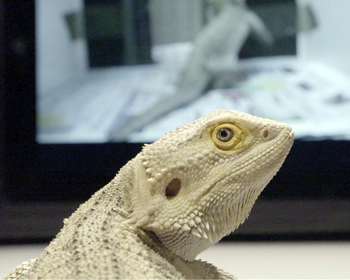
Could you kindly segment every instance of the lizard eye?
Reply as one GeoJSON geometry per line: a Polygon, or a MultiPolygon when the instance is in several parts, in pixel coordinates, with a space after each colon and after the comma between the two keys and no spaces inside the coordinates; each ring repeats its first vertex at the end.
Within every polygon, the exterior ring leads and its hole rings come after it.
{"type": "Polygon", "coordinates": [[[216,136],[219,141],[223,142],[227,142],[231,140],[234,136],[234,132],[229,128],[225,127],[226,128],[220,128],[222,129],[218,130],[216,136]]]}
{"type": "Polygon", "coordinates": [[[229,150],[233,148],[239,144],[242,140],[242,134],[243,134],[242,130],[238,127],[232,124],[228,123],[229,124],[222,124],[216,127],[213,131],[211,137],[216,146],[220,149],[225,150],[229,150]]]}

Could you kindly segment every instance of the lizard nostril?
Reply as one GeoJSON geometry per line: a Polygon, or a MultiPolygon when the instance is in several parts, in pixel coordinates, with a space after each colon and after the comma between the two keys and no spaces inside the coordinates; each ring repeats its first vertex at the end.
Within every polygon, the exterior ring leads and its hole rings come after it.
{"type": "Polygon", "coordinates": [[[269,132],[268,129],[265,129],[262,134],[263,137],[266,138],[269,136],[269,132]]]}
{"type": "Polygon", "coordinates": [[[165,194],[168,199],[175,197],[177,195],[181,188],[181,183],[180,179],[176,178],[175,178],[168,184],[166,188],[166,192],[165,194]]]}
{"type": "Polygon", "coordinates": [[[260,138],[264,141],[268,141],[274,139],[279,133],[279,131],[275,129],[268,127],[270,128],[266,128],[262,130],[260,134],[260,138]]]}

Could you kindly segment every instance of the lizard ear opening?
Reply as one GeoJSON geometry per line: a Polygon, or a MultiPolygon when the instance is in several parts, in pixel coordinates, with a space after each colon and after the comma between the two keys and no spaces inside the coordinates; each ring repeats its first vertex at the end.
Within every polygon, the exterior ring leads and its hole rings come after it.
{"type": "Polygon", "coordinates": [[[180,179],[176,178],[175,178],[167,185],[166,189],[165,194],[168,199],[170,199],[176,196],[179,192],[181,188],[181,183],[180,179]]]}

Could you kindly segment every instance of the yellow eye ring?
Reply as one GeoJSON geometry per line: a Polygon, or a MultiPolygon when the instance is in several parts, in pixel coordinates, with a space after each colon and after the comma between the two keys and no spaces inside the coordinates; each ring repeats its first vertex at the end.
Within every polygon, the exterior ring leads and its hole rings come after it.
{"type": "Polygon", "coordinates": [[[242,134],[243,134],[242,130],[238,127],[232,124],[228,123],[229,124],[222,124],[214,128],[214,129],[211,134],[212,141],[213,141],[216,146],[220,149],[224,150],[228,150],[232,149],[239,144],[242,140],[242,134]]]}

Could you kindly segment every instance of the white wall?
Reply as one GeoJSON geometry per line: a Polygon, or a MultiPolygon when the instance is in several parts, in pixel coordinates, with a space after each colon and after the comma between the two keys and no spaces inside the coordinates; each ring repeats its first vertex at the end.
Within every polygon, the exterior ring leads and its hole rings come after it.
{"type": "Polygon", "coordinates": [[[37,50],[36,54],[37,64],[37,88],[39,93],[43,93],[61,84],[70,78],[82,74],[87,70],[88,60],[86,42],[84,39],[71,40],[64,17],[65,13],[82,11],[83,7],[83,0],[36,0],[36,43],[37,50]]]}
{"type": "Polygon", "coordinates": [[[350,0],[298,0],[299,4],[309,4],[314,11],[318,24],[318,28],[312,31],[301,34],[298,37],[298,54],[302,59],[315,60],[323,62],[344,71],[348,74],[350,74],[350,0]]]}

